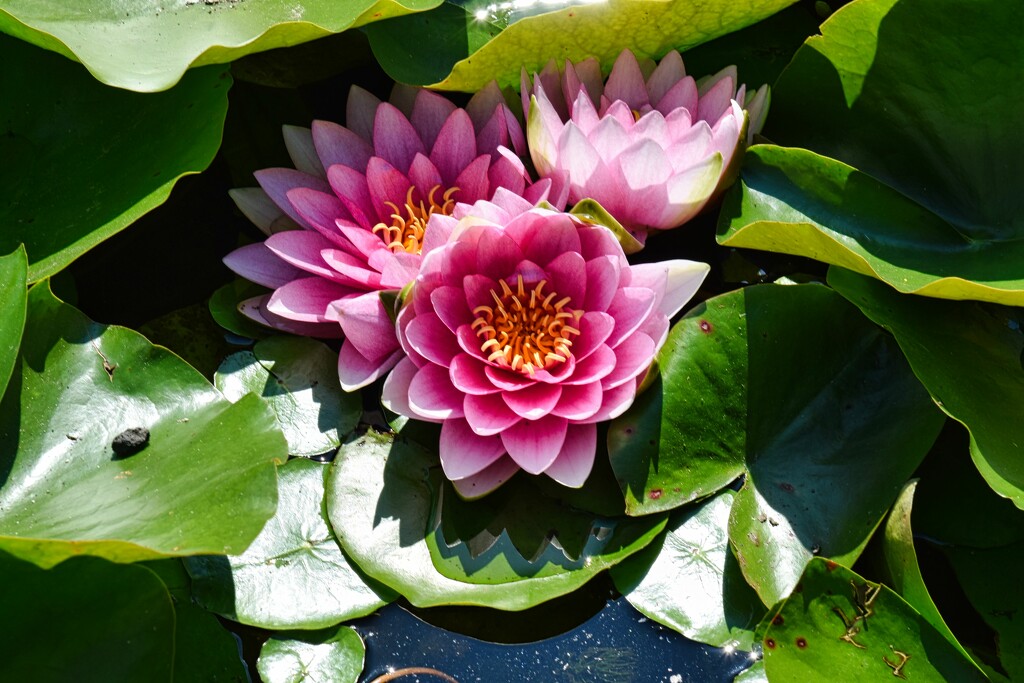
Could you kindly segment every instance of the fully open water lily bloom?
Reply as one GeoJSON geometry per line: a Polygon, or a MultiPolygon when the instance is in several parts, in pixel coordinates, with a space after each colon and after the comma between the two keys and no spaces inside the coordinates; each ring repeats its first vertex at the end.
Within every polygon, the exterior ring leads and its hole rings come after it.
{"type": "Polygon", "coordinates": [[[581,222],[571,215],[534,207],[521,197],[499,190],[493,201],[459,206],[454,216],[433,216],[430,224],[448,223],[452,239],[426,255],[410,294],[397,319],[400,342],[407,353],[385,381],[382,398],[388,409],[413,418],[442,423],[439,448],[442,468],[461,495],[472,498],[487,494],[521,468],[532,474],[544,473],[565,486],[581,487],[592,469],[597,445],[597,423],[621,414],[633,401],[638,385],[668,335],[669,319],[692,297],[709,270],[707,264],[680,260],[630,266],[610,229],[581,222]]]}
{"type": "Polygon", "coordinates": [[[522,93],[530,151],[537,171],[543,176],[567,174],[570,202],[593,198],[642,241],[648,231],[674,228],[693,218],[736,173],[730,166],[741,146],[746,146],[761,127],[767,110],[768,86],[748,94],[744,85],[737,86],[737,71],[734,65],[699,83],[686,74],[680,53],[669,52],[656,67],[649,59],[639,63],[631,51],[622,51],[605,84],[597,61],[592,58],[575,65],[568,61],[561,75],[553,62],[533,77],[532,88],[524,69],[522,80],[522,93]]]}
{"type": "Polygon", "coordinates": [[[243,303],[242,311],[259,321],[286,331],[320,337],[345,337],[338,360],[342,387],[351,391],[372,382],[396,364],[402,354],[391,321],[378,293],[402,288],[416,277],[423,253],[443,243],[448,234],[433,235],[429,217],[450,214],[457,201],[472,202],[490,198],[497,186],[527,197],[532,203],[546,198],[564,206],[564,199],[548,197],[549,179],[532,185],[517,153],[525,153],[523,130],[493,82],[461,109],[443,97],[429,91],[399,88],[389,104],[354,86],[347,103],[347,126],[316,120],[310,129],[287,127],[284,135],[296,169],[274,168],[255,173],[261,187],[232,193],[241,210],[269,235],[264,242],[240,248],[225,257],[225,263],[240,276],[275,290],[271,294],[243,303]]]}

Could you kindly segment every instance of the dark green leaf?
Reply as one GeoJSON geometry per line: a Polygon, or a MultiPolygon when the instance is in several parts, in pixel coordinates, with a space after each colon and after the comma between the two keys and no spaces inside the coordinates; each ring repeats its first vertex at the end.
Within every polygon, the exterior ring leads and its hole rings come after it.
{"type": "Polygon", "coordinates": [[[747,150],[741,181],[728,194],[720,219],[718,241],[726,246],[755,248],[809,257],[879,278],[900,291],[950,299],[968,298],[1019,305],[1024,303],[1024,239],[1008,242],[969,239],[946,221],[885,184],[841,162],[800,149],[760,145],[747,150]]]}
{"type": "Polygon", "coordinates": [[[145,323],[137,330],[152,342],[170,349],[208,378],[212,378],[224,356],[237,348],[226,341],[223,331],[212,318],[207,306],[202,303],[197,303],[170,312],[145,323]]]}
{"type": "Polygon", "coordinates": [[[54,297],[44,283],[31,289],[22,350],[0,409],[0,475],[6,480],[0,491],[0,548],[47,567],[75,554],[93,554],[124,562],[174,555],[241,552],[254,538],[276,507],[275,463],[286,460],[286,445],[268,406],[255,396],[231,404],[195,371],[177,357],[128,329],[98,325],[54,297]],[[129,455],[118,457],[111,444],[128,429],[148,429],[149,441],[129,455]]]}
{"type": "Polygon", "coordinates": [[[114,86],[141,91],[165,90],[175,84],[190,66],[225,63],[254,52],[297,44],[371,22],[437,6],[439,0],[304,0],[187,0],[172,4],[159,0],[140,0],[127,4],[111,0],[77,0],[72,5],[60,0],[6,0],[0,8],[0,30],[82,62],[98,80],[114,86]]]}
{"type": "Polygon", "coordinates": [[[345,557],[328,525],[323,508],[326,465],[298,457],[279,468],[279,502],[277,511],[245,552],[235,557],[193,557],[186,561],[196,599],[207,608],[238,622],[270,629],[317,629],[370,613],[395,597],[385,589],[370,586],[345,557]]]}
{"type": "Polygon", "coordinates": [[[97,558],[73,558],[47,571],[0,551],[0,571],[5,587],[0,616],[5,624],[4,637],[0,639],[0,676],[6,681],[29,681],[41,683],[63,683],[67,681],[171,681],[175,638],[175,617],[170,597],[158,577],[144,567],[116,564],[97,558]]]}
{"type": "Polygon", "coordinates": [[[832,681],[896,680],[901,673],[908,681],[944,683],[951,680],[960,683],[988,680],[971,661],[960,653],[913,608],[886,586],[869,583],[853,572],[831,561],[816,558],[809,563],[797,587],[771,622],[762,641],[766,671],[769,680],[790,681],[820,680],[824,671],[832,681]]]}
{"type": "Polygon", "coordinates": [[[999,495],[1011,498],[1019,508],[1024,508],[1024,460],[1020,456],[1024,440],[1021,427],[1020,406],[1024,405],[1024,333],[1021,329],[1024,319],[1021,309],[973,302],[953,302],[903,296],[881,283],[834,267],[829,273],[829,283],[862,310],[870,318],[892,332],[918,377],[943,411],[966,426],[971,434],[971,454],[982,476],[999,495]]]}
{"type": "Polygon", "coordinates": [[[237,279],[216,290],[209,300],[209,309],[212,316],[217,323],[230,332],[243,337],[254,339],[259,339],[272,335],[274,331],[257,323],[240,312],[239,305],[244,301],[268,293],[268,289],[259,285],[241,279],[237,279]]]}
{"type": "Polygon", "coordinates": [[[753,629],[766,610],[747,584],[729,548],[727,529],[730,511],[735,494],[727,490],[704,503],[678,511],[670,518],[668,531],[649,546],[612,569],[611,573],[617,587],[634,607],[647,616],[678,631],[689,638],[719,647],[728,646],[744,650],[752,649],[753,629]]]}
{"type": "Polygon", "coordinates": [[[1018,123],[1024,104],[1024,51],[1015,37],[1024,34],[1024,3],[999,0],[980,0],[967,6],[958,0],[861,0],[845,6],[822,25],[822,35],[810,38],[778,81],[765,134],[777,144],[806,148],[844,161],[910,197],[956,227],[969,240],[983,243],[1019,241],[1024,235],[1024,197],[1019,183],[1024,174],[1024,130],[1018,123]]]}
{"type": "MultiPolygon", "coordinates": [[[[29,259],[29,281],[37,281],[60,270],[76,258],[165,201],[179,177],[206,169],[219,147],[231,80],[223,67],[194,70],[169,92],[142,96],[97,84],[80,65],[0,34],[0,60],[5,65],[0,75],[0,121],[5,128],[0,137],[0,186],[5,190],[5,200],[0,206],[0,253],[8,252],[24,241],[29,259]]],[[[149,37],[138,34],[149,52],[153,49],[149,37]]],[[[97,45],[106,54],[112,54],[106,41],[97,45]]],[[[0,8],[0,26],[6,12],[0,8]]],[[[23,4],[36,6],[35,0],[23,4]]]]}
{"type": "Polygon", "coordinates": [[[326,681],[333,683],[355,683],[362,671],[365,648],[358,634],[347,626],[316,632],[299,632],[274,634],[262,647],[257,665],[259,673],[265,683],[296,683],[326,681]]]}
{"type": "Polygon", "coordinates": [[[219,623],[216,617],[196,605],[178,600],[174,606],[176,621],[175,636],[174,683],[194,683],[200,681],[207,683],[249,683],[246,668],[239,655],[239,649],[234,636],[219,623]]]}
{"type": "Polygon", "coordinates": [[[338,378],[337,353],[316,340],[289,336],[276,336],[258,342],[252,351],[242,351],[229,356],[218,369],[215,380],[217,388],[235,402],[250,392],[263,397],[275,412],[289,445],[289,454],[303,456],[319,455],[338,447],[341,438],[357,425],[362,411],[362,399],[358,393],[346,393],[341,389],[338,378]]]}
{"type": "Polygon", "coordinates": [[[933,441],[943,422],[892,340],[833,292],[819,285],[760,285],[716,297],[688,313],[672,332],[658,359],[660,377],[629,411],[613,422],[608,435],[612,460],[632,514],[671,508],[713,493],[745,473],[745,481],[733,504],[729,536],[744,575],[768,606],[789,592],[813,553],[853,561],[933,441]]]}
{"type": "Polygon", "coordinates": [[[27,257],[23,246],[19,246],[14,252],[0,258],[0,396],[2,396],[14,366],[21,340],[26,317],[26,299],[27,257]]]}
{"type": "Polygon", "coordinates": [[[522,610],[576,589],[602,570],[645,545],[663,528],[664,520],[652,519],[644,525],[651,530],[641,540],[618,552],[599,556],[575,571],[557,571],[546,575],[526,576],[507,583],[508,571],[495,569],[509,561],[499,554],[484,571],[498,573],[498,583],[473,583],[451,579],[438,572],[433,563],[427,538],[432,512],[431,478],[440,467],[436,455],[400,435],[393,437],[371,433],[341,448],[329,475],[326,498],[329,519],[347,554],[369,575],[401,593],[414,605],[423,607],[453,603],[479,605],[508,610],[522,610]]]}

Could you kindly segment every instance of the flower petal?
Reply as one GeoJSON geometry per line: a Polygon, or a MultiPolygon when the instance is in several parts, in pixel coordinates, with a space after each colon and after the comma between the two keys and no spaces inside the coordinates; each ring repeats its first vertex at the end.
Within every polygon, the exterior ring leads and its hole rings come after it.
{"type": "Polygon", "coordinates": [[[353,344],[346,340],[342,344],[339,356],[338,366],[339,380],[344,391],[351,392],[360,389],[374,382],[394,367],[404,356],[403,352],[399,349],[382,360],[371,361],[360,354],[353,344]]]}
{"type": "Polygon", "coordinates": [[[375,154],[403,173],[407,172],[416,154],[426,154],[426,149],[416,129],[398,108],[388,103],[382,103],[377,109],[374,120],[373,146],[375,154]]]}
{"type": "Polygon", "coordinates": [[[431,363],[420,368],[410,382],[408,398],[409,405],[418,417],[435,420],[446,420],[450,418],[458,418],[463,416],[463,394],[452,385],[447,370],[431,363]]]}
{"type": "Polygon", "coordinates": [[[286,148],[296,169],[310,175],[325,178],[325,170],[314,145],[310,129],[289,125],[283,125],[282,132],[286,148]]]}
{"type": "Polygon", "coordinates": [[[490,466],[505,454],[505,449],[499,436],[481,436],[473,432],[464,419],[453,418],[443,421],[439,442],[440,461],[446,477],[452,480],[464,479],[478,474],[490,466]]]}
{"type": "Polygon", "coordinates": [[[364,174],[369,159],[373,154],[373,148],[366,139],[345,127],[332,122],[317,120],[312,123],[312,137],[317,153],[325,168],[339,163],[364,174]]]}
{"type": "Polygon", "coordinates": [[[302,322],[279,316],[269,311],[266,307],[271,295],[267,294],[251,298],[238,303],[238,311],[248,318],[267,327],[297,335],[327,339],[333,339],[342,337],[342,329],[334,322],[302,322]]]}
{"type": "Polygon", "coordinates": [[[518,472],[519,468],[511,458],[503,457],[479,473],[462,479],[452,481],[453,486],[459,495],[468,500],[479,498],[495,490],[518,472]]]}
{"type": "Polygon", "coordinates": [[[614,348],[637,329],[640,325],[650,314],[656,302],[657,296],[655,292],[645,287],[623,287],[617,291],[607,311],[616,321],[615,330],[607,342],[610,347],[614,348]]]}
{"type": "Polygon", "coordinates": [[[561,394],[561,387],[556,384],[536,383],[519,391],[502,392],[502,397],[510,409],[517,414],[529,420],[535,421],[550,413],[557,403],[561,394]]]}
{"type": "Polygon", "coordinates": [[[348,128],[367,142],[373,140],[374,121],[375,113],[381,102],[377,97],[361,87],[353,85],[350,89],[346,105],[346,123],[348,128]]]}
{"type": "Polygon", "coordinates": [[[354,294],[355,290],[329,281],[319,277],[311,277],[294,280],[275,290],[266,304],[266,309],[272,313],[291,320],[302,322],[327,322],[331,320],[325,315],[332,301],[354,294]]]}
{"type": "Polygon", "coordinates": [[[632,277],[630,285],[642,287],[665,286],[665,292],[658,306],[660,312],[669,318],[673,318],[694,295],[710,271],[710,266],[704,263],[678,259],[630,266],[632,277]]]}
{"type": "Polygon", "coordinates": [[[597,447],[597,429],[596,424],[569,424],[562,448],[555,460],[548,467],[544,473],[560,484],[572,488],[578,488],[582,487],[593,468],[597,447]]]}
{"type": "Polygon", "coordinates": [[[554,416],[547,416],[535,421],[524,420],[512,425],[501,432],[501,439],[509,455],[522,469],[532,474],[539,474],[547,469],[560,453],[566,437],[568,423],[565,418],[554,416]]]}
{"type": "Polygon", "coordinates": [[[241,212],[266,235],[289,229],[301,229],[299,225],[285,214],[281,208],[273,202],[262,188],[253,187],[251,188],[236,188],[229,191],[229,195],[241,212]]]}
{"type": "Polygon", "coordinates": [[[655,107],[672,87],[686,76],[684,64],[678,51],[672,50],[663,57],[648,79],[646,85],[650,102],[655,107]]]}
{"type": "Polygon", "coordinates": [[[450,115],[439,132],[430,154],[430,158],[440,172],[443,183],[450,187],[457,186],[456,180],[465,167],[477,156],[475,133],[470,116],[462,109],[455,109],[450,115]]]}
{"type": "Polygon", "coordinates": [[[448,118],[456,109],[455,105],[445,97],[425,89],[418,89],[416,92],[410,120],[426,148],[433,147],[440,131],[448,118]]]}
{"type": "Polygon", "coordinates": [[[467,394],[464,399],[463,406],[466,420],[475,433],[486,436],[501,433],[520,421],[521,417],[510,409],[500,395],[495,394],[479,395],[467,394]]]}
{"type": "Polygon", "coordinates": [[[373,291],[343,298],[332,302],[330,306],[332,312],[345,334],[347,341],[355,345],[361,355],[372,361],[377,361],[393,353],[399,346],[393,323],[380,299],[379,292],[373,291]]]}
{"type": "Polygon", "coordinates": [[[485,372],[485,363],[467,354],[461,353],[452,358],[449,365],[449,374],[453,385],[464,393],[478,395],[491,394],[501,391],[489,379],[485,372]]]}
{"type": "Polygon", "coordinates": [[[616,362],[615,369],[601,381],[601,385],[604,390],[611,389],[625,382],[634,380],[650,366],[657,350],[655,341],[644,333],[637,331],[625,340],[614,349],[616,356],[616,362]]]}
{"type": "Polygon", "coordinates": [[[259,184],[267,194],[290,218],[303,227],[312,229],[311,225],[306,222],[287,199],[287,192],[297,187],[308,187],[323,192],[331,192],[330,186],[320,178],[303,173],[294,169],[280,168],[273,168],[256,171],[254,174],[259,184]]]}
{"type": "Polygon", "coordinates": [[[399,360],[384,382],[381,395],[381,402],[384,407],[397,414],[416,419],[417,415],[409,405],[409,386],[419,369],[410,358],[406,357],[399,360]]]}
{"type": "Polygon", "coordinates": [[[642,71],[634,54],[627,49],[622,51],[614,64],[604,89],[604,96],[613,101],[620,100],[626,103],[630,109],[639,111],[649,104],[648,94],[642,71]]]}
{"type": "Polygon", "coordinates": [[[454,337],[438,316],[430,313],[417,315],[404,330],[406,342],[422,356],[433,363],[448,368],[453,358],[457,355],[463,355],[454,337]]]}
{"type": "Polygon", "coordinates": [[[599,381],[579,385],[561,384],[562,391],[558,403],[550,412],[554,415],[564,417],[572,421],[588,421],[601,408],[603,397],[603,391],[599,381]]]}
{"type": "Polygon", "coordinates": [[[302,271],[285,262],[270,250],[262,243],[247,245],[234,250],[223,258],[223,262],[227,267],[240,276],[255,283],[271,288],[277,288],[293,280],[303,276],[302,271]]]}

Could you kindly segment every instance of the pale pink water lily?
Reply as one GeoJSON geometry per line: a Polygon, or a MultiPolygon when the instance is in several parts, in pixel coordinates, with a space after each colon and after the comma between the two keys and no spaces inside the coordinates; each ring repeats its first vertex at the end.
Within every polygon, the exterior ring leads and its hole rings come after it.
{"type": "Polygon", "coordinates": [[[286,126],[285,139],[296,169],[274,168],[255,173],[261,187],[232,192],[237,204],[268,236],[266,241],[237,249],[224,259],[229,267],[244,278],[273,289],[273,293],[244,303],[241,310],[259,321],[285,331],[319,337],[344,337],[339,359],[339,374],[343,388],[350,391],[369,384],[395,365],[402,355],[391,320],[378,294],[384,290],[400,290],[416,276],[423,254],[443,243],[448,235],[428,225],[432,214],[450,214],[457,201],[470,203],[491,197],[498,186],[535,202],[545,199],[564,204],[564,198],[549,197],[550,180],[532,184],[518,155],[526,152],[523,130],[494,83],[475,95],[464,110],[433,92],[400,87],[386,104],[358,86],[351,89],[347,106],[347,126],[315,120],[311,130],[286,126]]]}
{"type": "Polygon", "coordinates": [[[570,203],[591,197],[642,241],[648,231],[674,228],[693,218],[736,175],[731,163],[763,125],[768,103],[767,85],[752,93],[737,83],[736,67],[729,67],[699,83],[687,75],[679,52],[669,52],[656,67],[651,60],[640,61],[628,50],[621,53],[605,83],[596,60],[590,59],[574,65],[568,61],[561,75],[553,61],[530,82],[524,69],[522,79],[522,94],[530,152],[539,175],[568,174],[570,203]]]}
{"type": "Polygon", "coordinates": [[[453,216],[433,216],[430,225],[447,225],[452,237],[446,244],[426,255],[410,294],[397,319],[399,339],[406,353],[385,381],[382,400],[391,411],[417,419],[442,423],[439,448],[442,468],[460,494],[471,499],[488,493],[521,469],[533,474],[543,473],[569,488],[582,486],[593,466],[597,444],[597,423],[620,415],[632,402],[640,382],[668,334],[670,318],[692,297],[709,270],[707,264],[678,260],[630,266],[611,230],[581,222],[571,215],[533,206],[521,197],[499,190],[492,201],[459,206],[453,216]]]}

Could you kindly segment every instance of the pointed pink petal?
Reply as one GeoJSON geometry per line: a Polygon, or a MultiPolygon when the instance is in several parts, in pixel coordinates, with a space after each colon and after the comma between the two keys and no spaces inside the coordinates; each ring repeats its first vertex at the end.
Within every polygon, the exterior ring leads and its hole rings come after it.
{"type": "MultiPolygon", "coordinates": [[[[490,383],[503,391],[516,391],[521,390],[533,385],[535,383],[535,379],[527,377],[517,372],[497,367],[491,364],[487,364],[484,368],[485,375],[490,383]]],[[[537,372],[535,376],[543,373],[537,372]]]]}
{"type": "Polygon", "coordinates": [[[347,340],[342,343],[339,355],[338,368],[340,383],[344,391],[351,392],[360,389],[374,382],[395,366],[404,355],[400,349],[382,360],[370,361],[360,354],[353,344],[347,340]]]}
{"type": "Polygon", "coordinates": [[[487,436],[501,433],[520,421],[521,417],[511,410],[499,394],[478,395],[466,394],[464,400],[463,406],[465,413],[465,418],[474,432],[480,435],[487,436]]]}
{"type": "Polygon", "coordinates": [[[452,358],[449,365],[449,374],[453,385],[461,391],[467,394],[481,395],[496,393],[499,389],[488,378],[485,372],[485,364],[481,361],[466,354],[462,353],[452,358]]]}
{"type": "Polygon", "coordinates": [[[600,120],[598,113],[589,96],[584,92],[580,92],[572,106],[572,120],[580,129],[584,134],[589,136],[598,124],[600,120]]]}
{"type": "Polygon", "coordinates": [[[334,275],[331,279],[357,288],[378,290],[382,288],[382,278],[380,273],[368,268],[366,262],[355,256],[337,249],[323,249],[320,254],[325,263],[329,265],[334,275]]]}
{"type": "MultiPolygon", "coordinates": [[[[606,117],[601,119],[597,126],[587,135],[587,139],[605,163],[611,162],[622,152],[635,142],[636,138],[632,133],[616,119],[612,117],[606,117]]],[[[573,150],[560,147],[560,160],[573,160],[573,150]]],[[[566,161],[570,164],[574,161],[566,161]]]]}
{"type": "Polygon", "coordinates": [[[461,326],[471,324],[474,318],[468,305],[465,294],[461,288],[448,286],[444,286],[434,289],[430,294],[430,300],[438,317],[449,330],[449,334],[458,330],[461,326]]]}
{"type": "Polygon", "coordinates": [[[317,153],[325,168],[337,164],[341,164],[360,172],[365,172],[367,162],[373,153],[373,149],[367,140],[347,128],[332,122],[316,120],[312,125],[312,137],[317,153]]]}
{"type": "Polygon", "coordinates": [[[410,384],[419,370],[410,358],[406,357],[399,360],[385,381],[382,390],[381,401],[385,408],[397,414],[416,419],[417,415],[411,408],[408,401],[410,384]]]}
{"type": "Polygon", "coordinates": [[[350,89],[346,107],[346,122],[347,128],[368,142],[373,140],[374,117],[377,107],[382,103],[379,99],[363,88],[353,85],[350,89]]]}
{"type": "Polygon", "coordinates": [[[465,110],[455,108],[441,129],[430,153],[430,158],[440,172],[443,183],[449,186],[459,186],[456,180],[462,171],[477,156],[475,133],[472,122],[465,110]]]}
{"type": "Polygon", "coordinates": [[[488,174],[491,162],[489,155],[480,155],[463,168],[455,179],[453,186],[460,189],[454,196],[457,201],[467,203],[489,198],[490,188],[488,180],[488,174]]]}
{"type": "Polygon", "coordinates": [[[287,192],[288,201],[294,206],[299,215],[321,235],[329,240],[336,246],[346,249],[350,247],[349,243],[339,232],[337,225],[338,219],[347,220],[350,215],[342,202],[332,193],[326,193],[308,188],[296,188],[287,192]]]}
{"type": "Polygon", "coordinates": [[[369,191],[366,176],[362,173],[344,165],[336,164],[328,168],[327,173],[330,187],[342,202],[355,221],[365,229],[370,229],[378,222],[377,217],[369,191]]]}
{"type": "Polygon", "coordinates": [[[695,119],[706,121],[710,124],[717,122],[723,114],[727,112],[730,106],[730,102],[735,94],[735,78],[727,73],[716,80],[709,87],[703,88],[699,100],[695,119]]]}
{"type": "Polygon", "coordinates": [[[464,395],[451,384],[447,369],[430,363],[418,369],[410,383],[408,397],[409,405],[417,416],[433,420],[444,420],[463,416],[462,404],[464,395]]]}
{"type": "Polygon", "coordinates": [[[229,191],[229,195],[241,212],[267,236],[283,230],[301,228],[298,224],[286,215],[278,205],[274,203],[262,188],[254,187],[250,188],[236,188],[229,191]]]}
{"type": "Polygon", "coordinates": [[[331,305],[331,309],[349,342],[355,345],[361,355],[372,361],[377,361],[393,353],[399,347],[393,323],[387,313],[378,292],[368,292],[334,301],[331,305]]]}
{"type": "Polygon", "coordinates": [[[246,279],[269,288],[277,288],[293,280],[303,276],[302,271],[288,264],[267,248],[264,243],[256,243],[239,248],[226,255],[223,259],[224,264],[238,275],[246,279]]]}
{"type": "Polygon", "coordinates": [[[421,154],[417,154],[414,159],[410,167],[408,175],[409,181],[419,189],[421,196],[427,197],[434,187],[441,186],[440,193],[443,194],[445,190],[440,173],[432,161],[427,157],[421,154]]]}
{"type": "Polygon", "coordinates": [[[550,279],[549,286],[545,291],[546,295],[553,291],[557,293],[557,297],[554,302],[568,296],[571,300],[565,306],[570,309],[582,309],[586,298],[587,284],[587,271],[586,264],[582,256],[577,252],[567,251],[553,259],[545,268],[550,279]]]}
{"type": "Polygon", "coordinates": [[[683,61],[678,51],[672,50],[664,56],[647,81],[648,96],[651,104],[656,106],[670,89],[686,76],[683,61]]]}
{"type": "Polygon", "coordinates": [[[519,468],[512,459],[506,456],[500,459],[484,470],[477,474],[458,480],[451,481],[453,486],[459,495],[468,500],[477,499],[491,492],[499,487],[518,472],[519,468]]]}
{"type": "Polygon", "coordinates": [[[580,385],[595,382],[609,375],[614,369],[617,359],[613,350],[606,344],[601,344],[586,357],[577,361],[570,377],[562,379],[563,384],[580,385]]]}
{"type": "Polygon", "coordinates": [[[692,119],[696,119],[699,102],[698,90],[695,82],[692,77],[687,76],[672,86],[656,104],[655,108],[668,118],[674,110],[686,110],[692,119]]]}
{"type": "Polygon", "coordinates": [[[310,129],[285,124],[282,129],[285,146],[296,169],[305,173],[325,179],[325,170],[314,145],[310,129]]]}
{"type": "Polygon", "coordinates": [[[637,331],[621,343],[614,349],[617,360],[615,368],[609,375],[602,380],[601,385],[604,390],[613,388],[627,381],[634,380],[649,367],[657,350],[655,341],[645,334],[637,331]]]}
{"type": "Polygon", "coordinates": [[[523,195],[527,187],[528,177],[521,161],[514,161],[499,153],[492,159],[488,173],[488,186],[508,190],[517,195],[523,195]]]}
{"type": "Polygon", "coordinates": [[[659,312],[670,318],[674,317],[690,299],[694,296],[710,270],[710,266],[704,263],[677,259],[673,260],[642,264],[630,267],[632,274],[631,285],[641,287],[665,286],[665,293],[658,305],[659,312]]]}
{"type": "Polygon", "coordinates": [[[352,289],[331,282],[318,277],[310,277],[293,281],[275,290],[266,305],[266,310],[279,316],[301,322],[326,322],[330,319],[325,315],[331,302],[354,293],[352,289]]]}
{"type": "Polygon", "coordinates": [[[453,231],[457,221],[448,216],[438,214],[434,214],[429,220],[425,230],[423,242],[421,248],[421,254],[425,255],[447,243],[453,231]]]}
{"type": "Polygon", "coordinates": [[[262,188],[273,201],[291,218],[303,227],[313,229],[301,216],[287,199],[287,192],[297,187],[308,187],[323,192],[330,192],[330,186],[321,179],[293,169],[277,168],[256,171],[254,175],[262,188]]]}
{"type": "Polygon", "coordinates": [[[501,439],[509,455],[522,469],[532,474],[538,474],[546,470],[559,455],[565,440],[567,429],[567,419],[554,416],[547,416],[535,421],[523,420],[513,425],[501,432],[501,439]]]}
{"type": "Polygon", "coordinates": [[[447,368],[456,355],[462,355],[459,347],[455,338],[437,315],[430,313],[417,315],[404,330],[407,343],[422,356],[433,363],[447,368]]]}
{"type": "MultiPolygon", "coordinates": [[[[650,187],[656,187],[659,195],[664,196],[663,186],[672,175],[673,170],[664,150],[652,140],[644,140],[624,151],[618,158],[623,180],[629,191],[634,192],[642,191],[650,187]]],[[[637,198],[638,208],[641,215],[647,213],[645,209],[649,206],[642,198],[637,198]]],[[[658,206],[656,216],[660,213],[661,206],[658,206]]]]}
{"type": "Polygon", "coordinates": [[[456,108],[454,104],[444,97],[436,93],[420,88],[416,92],[410,120],[420,137],[426,149],[432,148],[446,120],[456,108]]]}
{"type": "Polygon", "coordinates": [[[426,150],[415,128],[400,110],[388,103],[382,103],[377,109],[374,121],[374,131],[373,140],[375,156],[380,157],[403,173],[407,172],[416,154],[426,154],[426,150]]]}
{"type": "Polygon", "coordinates": [[[580,329],[580,334],[572,339],[572,353],[578,362],[583,360],[589,356],[599,347],[605,343],[614,329],[615,319],[603,311],[586,311],[576,326],[580,329]]]}
{"type": "Polygon", "coordinates": [[[400,251],[392,254],[388,249],[380,253],[386,254],[384,264],[381,270],[381,284],[383,288],[400,290],[415,279],[418,273],[423,258],[419,255],[400,251]]]}
{"type": "Polygon", "coordinates": [[[242,301],[238,305],[238,311],[253,321],[271,328],[297,335],[329,339],[340,338],[342,334],[341,328],[334,322],[317,323],[313,322],[300,322],[276,315],[265,308],[271,295],[262,295],[242,301]]]}
{"type": "Polygon", "coordinates": [[[474,433],[464,419],[453,418],[443,421],[439,442],[440,460],[445,476],[451,480],[465,479],[481,473],[505,454],[505,449],[499,436],[481,436],[474,433]]]}
{"type": "Polygon", "coordinates": [[[411,186],[409,179],[400,171],[380,157],[372,157],[368,164],[367,171],[367,184],[372,203],[376,210],[377,220],[391,226],[393,220],[391,216],[393,208],[386,203],[392,203],[399,208],[399,213],[404,213],[403,208],[406,203],[408,191],[411,186]]]}
{"type": "Polygon", "coordinates": [[[640,325],[651,313],[656,302],[657,295],[651,290],[641,287],[623,287],[617,291],[607,311],[616,320],[616,327],[607,344],[614,348],[637,329],[640,325]]]}
{"type": "Polygon", "coordinates": [[[573,385],[565,384],[561,385],[562,391],[558,404],[551,410],[552,414],[574,421],[589,420],[602,406],[603,392],[600,382],[596,381],[580,385],[573,385]]]}
{"type": "Polygon", "coordinates": [[[550,413],[558,401],[562,391],[560,385],[553,384],[536,383],[519,391],[502,392],[502,397],[512,411],[528,420],[537,420],[550,413]]]}
{"type": "MultiPolygon", "coordinates": [[[[681,172],[707,157],[713,140],[713,132],[706,122],[701,122],[687,128],[682,133],[673,136],[673,141],[666,151],[675,172],[681,172]]],[[[670,116],[670,121],[674,118],[670,116]]]]}
{"type": "Polygon", "coordinates": [[[520,246],[523,258],[545,266],[565,252],[580,252],[581,246],[578,223],[569,214],[547,214],[527,213],[518,217],[506,226],[505,232],[520,246]]]}
{"type": "Polygon", "coordinates": [[[471,119],[476,131],[481,131],[492,117],[495,110],[506,104],[503,94],[496,81],[492,80],[480,90],[475,93],[467,104],[465,108],[471,119]]]}
{"type": "Polygon", "coordinates": [[[626,411],[632,403],[636,394],[636,382],[623,384],[603,392],[601,408],[587,421],[602,422],[617,417],[626,411]]]}
{"type": "Polygon", "coordinates": [[[620,100],[626,103],[632,110],[640,110],[649,104],[647,90],[642,73],[636,58],[630,50],[623,50],[617,59],[604,88],[604,95],[611,100],[620,100]]]}
{"type": "Polygon", "coordinates": [[[586,262],[587,293],[582,308],[586,311],[605,311],[610,303],[619,284],[620,266],[618,258],[611,256],[600,256],[586,262]]]}
{"type": "Polygon", "coordinates": [[[321,254],[323,250],[333,248],[334,244],[317,232],[309,231],[287,231],[270,236],[265,242],[266,246],[275,254],[283,260],[292,265],[309,273],[313,273],[329,280],[340,281],[344,280],[324,260],[321,254]]]}
{"type": "Polygon", "coordinates": [[[564,443],[558,456],[544,472],[548,476],[560,484],[572,488],[581,488],[591,472],[595,459],[597,447],[597,429],[595,424],[585,424],[579,425],[569,424],[564,443]]]}
{"type": "MultiPolygon", "coordinates": [[[[478,244],[477,262],[479,271],[497,278],[509,277],[523,257],[519,247],[505,232],[498,230],[488,230],[483,232],[478,244]]],[[[468,298],[470,293],[467,289],[467,302],[477,305],[484,303],[475,298],[468,298]]]]}

